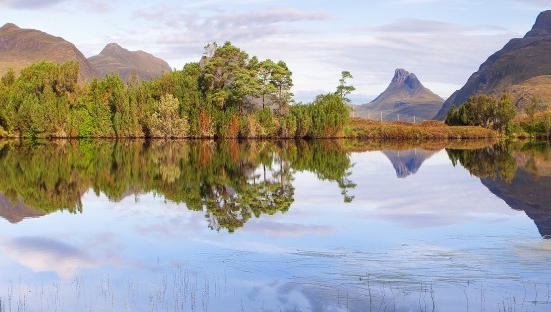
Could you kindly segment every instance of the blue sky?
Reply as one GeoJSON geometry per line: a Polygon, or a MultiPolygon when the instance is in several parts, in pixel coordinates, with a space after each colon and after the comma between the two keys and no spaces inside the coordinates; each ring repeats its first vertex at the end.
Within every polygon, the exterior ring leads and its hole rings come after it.
{"type": "Polygon", "coordinates": [[[191,0],[185,1],[167,0],[145,1],[107,0],[0,0],[0,21],[14,23],[23,28],[34,28],[63,38],[75,44],[87,57],[98,54],[107,43],[115,42],[130,50],[144,50],[164,59],[174,68],[181,69],[185,63],[199,61],[206,43],[230,41],[251,55],[259,58],[285,61],[293,73],[294,91],[297,101],[310,101],[316,94],[334,91],[342,70],[349,70],[355,78],[351,82],[357,89],[352,100],[357,104],[368,102],[383,91],[389,83],[396,68],[403,68],[416,74],[424,85],[444,98],[463,85],[480,64],[512,38],[521,37],[531,28],[539,12],[551,8],[549,0],[418,0],[355,1],[247,0],[191,0]]]}

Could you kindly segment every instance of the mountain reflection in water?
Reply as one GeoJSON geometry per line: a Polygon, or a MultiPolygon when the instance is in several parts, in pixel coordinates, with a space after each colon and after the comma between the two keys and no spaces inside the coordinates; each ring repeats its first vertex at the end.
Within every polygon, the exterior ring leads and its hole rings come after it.
{"type": "Polygon", "coordinates": [[[398,178],[405,178],[410,175],[417,173],[417,172],[425,160],[429,158],[438,151],[431,151],[415,148],[417,149],[412,149],[403,151],[389,150],[384,150],[383,152],[391,162],[395,169],[398,178]]]}
{"type": "Polygon", "coordinates": [[[494,194],[505,201],[512,209],[523,211],[534,221],[542,237],[551,239],[551,152],[547,143],[529,143],[524,145],[520,144],[507,146],[503,145],[497,145],[476,150],[448,150],[448,154],[454,163],[458,161],[474,175],[481,178],[481,182],[494,194]]]}
{"type": "Polygon", "coordinates": [[[522,213],[508,207],[525,211],[535,222],[542,236],[547,235],[546,191],[551,170],[547,145],[491,145],[469,142],[470,146],[448,146],[429,141],[427,146],[386,145],[379,142],[321,141],[310,142],[230,141],[63,141],[28,145],[17,142],[0,142],[0,170],[5,173],[0,181],[0,213],[8,221],[0,220],[3,236],[0,240],[0,311],[39,311],[122,310],[149,311],[297,310],[326,311],[464,311],[468,310],[547,311],[551,304],[547,290],[550,281],[549,240],[542,240],[531,220],[522,213]]]}

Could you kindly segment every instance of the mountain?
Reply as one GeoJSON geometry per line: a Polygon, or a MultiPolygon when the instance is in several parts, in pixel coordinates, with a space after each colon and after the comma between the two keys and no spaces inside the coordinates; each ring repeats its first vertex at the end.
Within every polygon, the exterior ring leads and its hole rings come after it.
{"type": "Polygon", "coordinates": [[[82,53],[71,43],[65,40],[34,29],[22,29],[13,24],[9,23],[0,28],[0,76],[3,76],[7,69],[12,68],[17,72],[26,67],[34,63],[45,60],[60,64],[70,61],[77,61],[80,65],[80,80],[90,80],[96,73],[82,53]]]}
{"type": "MultiPolygon", "coordinates": [[[[441,120],[445,119],[447,113],[453,105],[459,106],[471,96],[477,94],[499,94],[503,92],[510,92],[513,86],[525,84],[532,78],[551,74],[551,29],[551,9],[539,14],[533,27],[523,38],[516,38],[509,41],[502,49],[490,56],[468,80],[462,88],[454,92],[445,102],[435,118],[441,120]]],[[[539,96],[537,92],[531,95],[539,96]]]]}
{"type": "Polygon", "coordinates": [[[401,120],[414,121],[414,115],[417,121],[431,119],[436,114],[441,107],[444,101],[443,99],[428,89],[424,87],[415,75],[403,69],[396,69],[393,79],[387,89],[374,100],[367,104],[360,105],[355,108],[355,112],[358,117],[377,119],[382,115],[383,120],[401,120]]]}
{"type": "Polygon", "coordinates": [[[98,55],[88,58],[88,60],[95,70],[100,78],[104,77],[106,74],[115,73],[119,74],[123,80],[128,81],[133,71],[135,71],[141,80],[149,80],[158,77],[164,72],[171,71],[171,68],[167,62],[148,53],[141,51],[130,51],[121,47],[115,43],[109,43],[98,55]]]}
{"type": "Polygon", "coordinates": [[[384,150],[383,152],[385,155],[391,162],[396,172],[397,178],[405,178],[410,175],[415,174],[421,166],[425,160],[429,158],[437,152],[433,151],[430,151],[422,149],[411,149],[409,150],[400,151],[390,150],[384,150]]]}

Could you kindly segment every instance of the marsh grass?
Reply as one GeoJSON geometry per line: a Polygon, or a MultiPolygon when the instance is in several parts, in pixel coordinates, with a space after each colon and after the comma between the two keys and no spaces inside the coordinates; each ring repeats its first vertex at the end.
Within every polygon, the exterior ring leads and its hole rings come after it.
{"type": "Polygon", "coordinates": [[[473,139],[494,139],[500,137],[497,132],[486,128],[471,126],[448,126],[442,122],[438,121],[426,121],[419,123],[414,123],[395,121],[377,121],[359,118],[351,118],[351,126],[353,134],[351,137],[363,139],[392,140],[424,140],[473,139]]]}

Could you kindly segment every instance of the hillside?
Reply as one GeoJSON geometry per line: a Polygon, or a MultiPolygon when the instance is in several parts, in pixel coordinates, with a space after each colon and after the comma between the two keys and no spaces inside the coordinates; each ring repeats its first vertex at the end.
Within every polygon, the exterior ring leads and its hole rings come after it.
{"type": "Polygon", "coordinates": [[[84,80],[88,80],[95,76],[96,73],[82,53],[71,43],[62,38],[53,36],[37,30],[29,29],[22,29],[13,24],[9,23],[0,28],[0,77],[10,68],[14,69],[17,72],[29,65],[40,61],[45,60],[60,64],[70,61],[77,61],[80,65],[80,79],[84,80]]]}
{"type": "Polygon", "coordinates": [[[541,76],[537,76],[529,79],[520,84],[513,85],[506,89],[506,92],[511,93],[515,99],[515,103],[521,113],[525,107],[531,103],[534,97],[541,101],[543,103],[551,103],[551,75],[543,75],[541,76]]]}
{"type": "MultiPolygon", "coordinates": [[[[492,55],[480,66],[478,71],[472,74],[464,86],[452,94],[445,102],[435,118],[441,120],[445,118],[448,111],[454,105],[458,106],[465,102],[471,95],[480,94],[497,94],[515,89],[514,85],[524,85],[524,88],[538,90],[528,85],[531,78],[551,74],[551,29],[551,10],[540,13],[532,29],[522,38],[512,39],[500,50],[492,55]]],[[[538,91],[532,95],[538,96],[538,91]]]]}
{"type": "Polygon", "coordinates": [[[106,74],[115,73],[119,74],[123,80],[128,81],[133,72],[136,72],[140,80],[149,80],[160,76],[164,72],[171,71],[171,68],[167,62],[150,54],[143,51],[130,51],[121,47],[115,43],[110,43],[98,55],[88,58],[88,60],[97,73],[100,78],[104,77],[106,74]]]}
{"type": "Polygon", "coordinates": [[[371,119],[380,119],[381,113],[383,120],[393,120],[414,121],[414,115],[417,121],[430,119],[436,114],[441,107],[444,100],[422,85],[418,78],[414,74],[402,69],[396,69],[394,76],[386,90],[370,103],[361,105],[355,108],[356,116],[371,119]]]}

